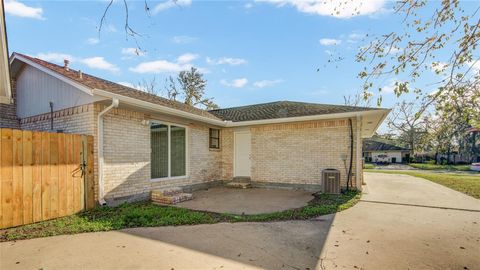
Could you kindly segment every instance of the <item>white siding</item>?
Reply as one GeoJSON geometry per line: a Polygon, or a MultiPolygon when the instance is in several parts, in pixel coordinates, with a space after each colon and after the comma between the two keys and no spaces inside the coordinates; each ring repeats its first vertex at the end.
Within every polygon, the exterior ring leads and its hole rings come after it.
{"type": "Polygon", "coordinates": [[[378,151],[373,151],[372,153],[371,151],[372,161],[373,162],[386,162],[390,163],[392,162],[392,158],[395,158],[396,159],[396,163],[401,163],[402,161],[402,152],[400,151],[384,151],[386,152],[378,151]]]}
{"type": "Polygon", "coordinates": [[[50,112],[50,108],[49,101],[53,102],[53,107],[54,111],[72,107],[92,103],[101,99],[100,98],[89,95],[68,84],[33,67],[26,65],[24,69],[18,77],[17,80],[17,114],[19,118],[22,118],[50,112]]]}

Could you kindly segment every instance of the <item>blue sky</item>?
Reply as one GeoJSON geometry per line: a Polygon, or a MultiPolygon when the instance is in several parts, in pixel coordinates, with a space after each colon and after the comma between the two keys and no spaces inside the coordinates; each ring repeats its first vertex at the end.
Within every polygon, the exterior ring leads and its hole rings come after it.
{"type": "MultiPolygon", "coordinates": [[[[213,97],[221,107],[225,107],[281,100],[290,100],[322,103],[343,104],[343,96],[356,93],[361,89],[362,81],[355,77],[362,66],[353,60],[358,47],[365,44],[362,40],[366,34],[377,35],[402,29],[401,18],[391,12],[393,3],[380,0],[364,1],[357,16],[351,16],[351,6],[332,17],[330,4],[312,3],[290,0],[236,1],[199,1],[179,0],[176,5],[168,1],[164,2],[147,1],[151,8],[150,17],[145,14],[143,1],[129,1],[131,27],[143,35],[137,39],[127,38],[123,29],[124,17],[124,8],[121,1],[116,1],[109,12],[103,29],[99,35],[97,27],[108,1],[38,1],[6,0],[7,26],[10,53],[16,51],[61,64],[66,57],[70,59],[72,68],[117,82],[134,84],[143,79],[150,80],[154,75],[162,86],[166,77],[176,74],[179,70],[195,66],[204,72],[207,80],[207,95],[213,97]],[[341,62],[327,64],[331,53],[345,57],[341,62]],[[135,55],[136,41],[142,50],[140,55],[135,55]]],[[[390,107],[400,100],[387,89],[383,96],[382,107],[390,107]]],[[[406,79],[392,76],[382,79],[378,85],[389,86],[396,80],[406,79]]],[[[428,87],[428,78],[421,87],[428,87]]],[[[411,99],[412,94],[401,98],[411,99]]]]}

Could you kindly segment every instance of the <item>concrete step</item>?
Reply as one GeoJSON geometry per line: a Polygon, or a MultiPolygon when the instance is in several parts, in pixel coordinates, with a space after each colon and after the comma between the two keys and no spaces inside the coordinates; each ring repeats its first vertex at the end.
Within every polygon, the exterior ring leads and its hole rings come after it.
{"type": "Polygon", "coordinates": [[[226,184],[227,187],[234,188],[240,188],[244,189],[248,188],[252,188],[252,184],[249,182],[241,182],[231,181],[226,184]]]}
{"type": "Polygon", "coordinates": [[[184,193],[182,188],[178,187],[173,187],[171,188],[166,188],[155,190],[153,190],[151,194],[151,198],[152,202],[160,204],[174,204],[193,199],[193,195],[189,193],[184,193]]]}
{"type": "Polygon", "coordinates": [[[251,178],[249,177],[234,177],[232,180],[232,182],[243,183],[249,183],[251,182],[251,178]]]}

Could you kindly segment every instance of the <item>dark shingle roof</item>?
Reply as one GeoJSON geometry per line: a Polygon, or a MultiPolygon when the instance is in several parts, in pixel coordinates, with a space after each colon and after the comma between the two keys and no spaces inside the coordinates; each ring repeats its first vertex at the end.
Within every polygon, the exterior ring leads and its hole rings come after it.
{"type": "Polygon", "coordinates": [[[379,108],[358,107],[352,106],[334,105],[310,103],[287,101],[282,101],[221,109],[207,111],[180,102],[174,101],[148,93],[84,73],[82,74],[82,78],[79,77],[79,72],[73,69],[67,70],[63,67],[43,60],[18,53],[14,53],[46,68],[62,75],[89,88],[103,90],[115,94],[140,100],[187,112],[217,120],[223,120],[235,122],[272,119],[293,117],[330,114],[339,113],[375,110],[379,108]]]}
{"type": "Polygon", "coordinates": [[[211,110],[209,112],[218,117],[224,120],[235,122],[259,120],[282,118],[316,115],[364,111],[376,110],[376,108],[361,107],[338,105],[334,105],[286,101],[279,101],[268,103],[221,109],[211,110]]]}
{"type": "Polygon", "coordinates": [[[395,145],[377,141],[373,140],[364,140],[363,143],[363,151],[408,151],[409,149],[401,147],[395,145]]]}
{"type": "Polygon", "coordinates": [[[67,71],[64,67],[43,60],[18,53],[14,53],[53,71],[87,87],[107,91],[116,94],[144,101],[187,112],[217,120],[221,120],[209,112],[180,102],[174,101],[151,94],[100,78],[84,73],[82,75],[82,79],[80,79],[78,71],[71,69],[67,71]]]}

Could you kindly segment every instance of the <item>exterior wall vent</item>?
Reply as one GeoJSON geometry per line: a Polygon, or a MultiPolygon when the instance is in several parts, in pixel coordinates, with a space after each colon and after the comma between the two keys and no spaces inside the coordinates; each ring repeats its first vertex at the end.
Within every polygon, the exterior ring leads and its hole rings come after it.
{"type": "Polygon", "coordinates": [[[340,194],[340,173],[338,170],[334,169],[326,169],[322,171],[322,187],[323,193],[330,194],[340,194]]]}

